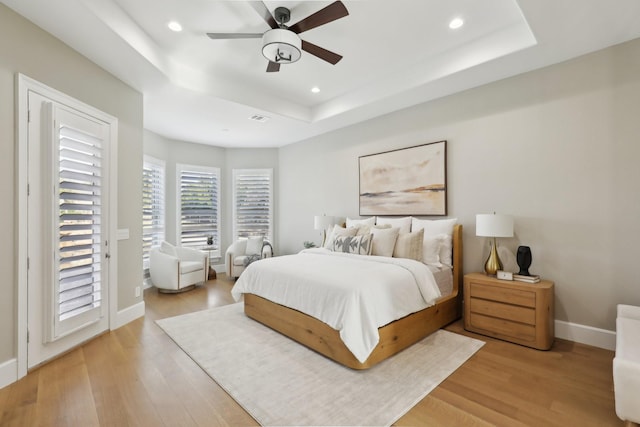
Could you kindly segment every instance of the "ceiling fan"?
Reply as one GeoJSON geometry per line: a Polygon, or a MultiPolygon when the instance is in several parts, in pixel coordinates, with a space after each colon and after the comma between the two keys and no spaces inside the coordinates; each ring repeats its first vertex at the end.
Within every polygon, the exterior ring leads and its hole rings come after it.
{"type": "Polygon", "coordinates": [[[249,1],[249,3],[271,28],[264,33],[206,33],[212,39],[229,39],[262,38],[263,47],[261,52],[269,61],[266,72],[279,72],[281,64],[287,64],[295,62],[301,58],[301,49],[334,65],[341,60],[342,56],[306,41],[300,39],[298,34],[339,19],[348,15],[348,11],[341,1],[337,1],[303,19],[290,27],[286,25],[290,18],[290,9],[283,7],[277,7],[272,15],[265,4],[261,1],[249,1]]]}

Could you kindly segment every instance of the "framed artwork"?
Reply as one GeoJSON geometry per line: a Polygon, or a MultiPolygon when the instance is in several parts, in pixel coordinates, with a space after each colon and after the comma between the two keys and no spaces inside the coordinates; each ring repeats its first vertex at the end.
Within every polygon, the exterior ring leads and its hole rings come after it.
{"type": "Polygon", "coordinates": [[[359,214],[363,216],[370,215],[447,215],[446,160],[446,140],[422,145],[359,157],[359,214]]]}

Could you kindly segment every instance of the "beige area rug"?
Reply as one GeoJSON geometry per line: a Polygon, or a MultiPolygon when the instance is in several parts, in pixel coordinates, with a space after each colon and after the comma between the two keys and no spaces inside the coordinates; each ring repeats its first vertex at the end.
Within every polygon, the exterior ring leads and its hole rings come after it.
{"type": "Polygon", "coordinates": [[[441,330],[391,358],[366,371],[356,371],[342,366],[245,316],[240,303],[156,321],[158,325],[213,379],[233,397],[261,425],[301,426],[354,425],[390,425],[401,417],[475,353],[485,342],[441,330]]]}

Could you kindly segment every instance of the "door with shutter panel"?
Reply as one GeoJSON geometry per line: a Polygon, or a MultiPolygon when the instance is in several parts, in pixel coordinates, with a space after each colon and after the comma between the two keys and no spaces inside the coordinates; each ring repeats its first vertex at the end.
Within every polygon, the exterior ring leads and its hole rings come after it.
{"type": "Polygon", "coordinates": [[[30,92],[28,97],[30,117],[28,130],[29,152],[28,252],[29,256],[28,283],[28,329],[27,366],[32,368],[107,330],[109,325],[108,311],[108,270],[109,248],[107,218],[109,198],[108,184],[110,125],[86,113],[53,101],[35,92],[30,92]]]}

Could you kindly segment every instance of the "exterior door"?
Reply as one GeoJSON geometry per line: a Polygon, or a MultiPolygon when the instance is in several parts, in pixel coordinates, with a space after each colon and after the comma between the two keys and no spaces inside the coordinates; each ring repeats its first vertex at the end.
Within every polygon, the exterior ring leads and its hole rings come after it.
{"type": "Polygon", "coordinates": [[[109,326],[109,288],[108,265],[109,259],[108,222],[109,188],[108,184],[110,125],[77,107],[64,105],[30,89],[28,93],[28,165],[27,232],[28,236],[27,309],[27,367],[32,368],[107,330],[109,326]]]}

